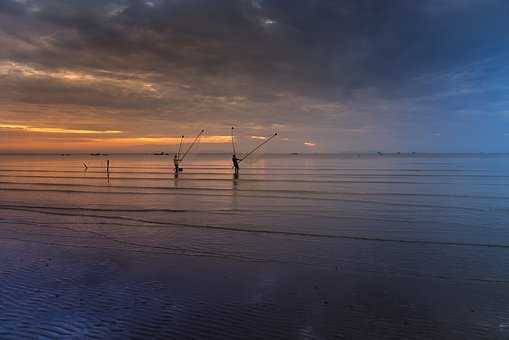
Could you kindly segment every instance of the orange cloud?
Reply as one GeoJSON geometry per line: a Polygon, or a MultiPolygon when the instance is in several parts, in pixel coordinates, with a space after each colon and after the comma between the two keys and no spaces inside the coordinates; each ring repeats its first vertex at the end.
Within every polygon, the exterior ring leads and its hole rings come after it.
{"type": "MultiPolygon", "coordinates": [[[[131,144],[138,145],[142,144],[145,145],[149,144],[160,145],[175,145],[180,144],[181,138],[179,137],[127,137],[123,138],[119,138],[97,139],[93,140],[99,142],[111,143],[119,145],[131,144]]],[[[231,136],[225,135],[209,135],[207,136],[202,136],[200,139],[200,143],[210,144],[214,144],[231,143],[231,136]]],[[[185,138],[184,143],[188,143],[193,141],[195,137],[185,138]]]]}
{"type": "Polygon", "coordinates": [[[123,133],[123,131],[113,130],[94,130],[78,129],[74,129],[51,127],[36,127],[24,125],[0,124],[0,129],[9,129],[27,131],[31,132],[44,133],[50,133],[73,134],[116,134],[123,133]]]}
{"type": "MultiPolygon", "coordinates": [[[[123,151],[127,150],[132,151],[151,151],[150,147],[166,147],[173,148],[180,144],[180,137],[125,137],[119,138],[113,137],[95,138],[91,138],[86,135],[76,135],[77,137],[70,139],[61,134],[62,138],[56,136],[48,137],[44,134],[36,134],[31,138],[27,138],[23,136],[0,136],[0,152],[31,151],[53,151],[58,152],[62,150],[82,152],[93,152],[98,150],[107,151],[123,151]]],[[[220,144],[227,144],[231,143],[231,136],[227,135],[214,135],[210,136],[204,136],[200,139],[200,143],[209,145],[220,144]]],[[[190,137],[185,139],[184,143],[190,143],[195,139],[190,137]]]]}
{"type": "Polygon", "coordinates": [[[148,82],[137,74],[126,74],[111,72],[107,73],[103,72],[88,73],[83,71],[79,71],[66,69],[53,70],[10,61],[0,62],[0,76],[12,78],[20,78],[46,80],[52,80],[75,84],[79,84],[93,86],[111,86],[130,91],[144,93],[154,97],[160,97],[159,91],[153,83],[148,82]]]}

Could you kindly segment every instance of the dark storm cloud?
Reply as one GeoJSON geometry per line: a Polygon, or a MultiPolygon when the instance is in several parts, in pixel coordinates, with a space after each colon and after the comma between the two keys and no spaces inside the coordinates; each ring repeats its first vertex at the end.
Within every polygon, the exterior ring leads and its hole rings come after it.
{"type": "MultiPolygon", "coordinates": [[[[218,127],[236,121],[247,126],[278,124],[303,134],[322,128],[357,133],[400,129],[417,130],[430,116],[445,122],[448,118],[465,111],[464,98],[470,96],[469,111],[479,112],[489,100],[497,113],[503,112],[500,102],[505,100],[497,74],[489,71],[490,67],[500,66],[501,60],[489,58],[508,52],[507,22],[509,3],[501,0],[427,0],[423,1],[335,0],[190,0],[102,1],[0,0],[0,83],[3,89],[0,100],[5,105],[16,103],[102,107],[109,122],[126,116],[147,123],[132,126],[133,132],[157,132],[157,121],[196,123],[213,120],[218,127]],[[472,76],[458,76],[460,68],[473,63],[482,63],[486,67],[472,76]],[[487,86],[468,92],[481,78],[487,86]]],[[[26,118],[31,120],[36,113],[26,111],[26,118]]]]}
{"type": "MultiPolygon", "coordinates": [[[[30,60],[32,53],[13,54],[28,61],[43,62],[50,65],[93,66],[124,69],[127,65],[134,70],[172,71],[175,66],[189,68],[200,74],[253,74],[259,77],[267,77],[268,83],[309,82],[327,89],[335,85],[354,87],[388,80],[381,76],[391,74],[397,78],[417,69],[426,69],[429,64],[446,64],[458,53],[473,52],[487,42],[487,31],[501,32],[507,26],[501,21],[506,19],[507,4],[500,1],[422,1],[417,3],[406,1],[298,1],[187,0],[183,1],[3,1],[1,6],[9,13],[17,16],[16,21],[26,23],[28,29],[41,21],[50,25],[46,47],[35,53],[36,60],[30,60]],[[479,16],[483,11],[487,12],[486,16],[479,16]]],[[[39,32],[29,31],[23,33],[26,39],[37,40],[39,32]]]]}

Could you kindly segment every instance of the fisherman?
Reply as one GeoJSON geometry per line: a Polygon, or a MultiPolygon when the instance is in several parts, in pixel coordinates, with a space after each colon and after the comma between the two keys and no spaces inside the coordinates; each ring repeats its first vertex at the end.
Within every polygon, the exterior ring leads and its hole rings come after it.
{"type": "Polygon", "coordinates": [[[182,170],[179,165],[180,165],[180,160],[177,154],[175,154],[173,161],[174,161],[175,173],[177,176],[181,170],[182,172],[182,170]]]}
{"type": "Polygon", "coordinates": [[[275,133],[271,136],[267,138],[264,138],[264,141],[258,145],[256,147],[239,159],[236,155],[236,151],[234,132],[234,127],[232,127],[231,139],[232,143],[233,153],[232,157],[232,161],[234,169],[234,173],[235,177],[237,177],[239,173],[239,163],[244,160],[246,159],[268,142],[278,135],[278,133],[275,133]]]}
{"type": "Polygon", "coordinates": [[[239,173],[239,161],[241,161],[237,158],[236,154],[233,154],[232,158],[232,162],[234,167],[234,171],[235,175],[238,175],[239,173]]]}

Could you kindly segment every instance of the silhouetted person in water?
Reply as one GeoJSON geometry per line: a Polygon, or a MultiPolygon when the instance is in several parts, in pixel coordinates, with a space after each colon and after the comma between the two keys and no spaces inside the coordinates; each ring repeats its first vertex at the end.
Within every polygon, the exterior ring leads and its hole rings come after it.
{"type": "Polygon", "coordinates": [[[179,168],[180,161],[178,157],[178,155],[175,155],[173,160],[174,162],[175,171],[175,175],[178,175],[181,170],[180,166],[179,168]]]}
{"type": "Polygon", "coordinates": [[[232,161],[234,168],[234,173],[237,177],[239,173],[239,160],[235,154],[232,157],[232,161]]]}

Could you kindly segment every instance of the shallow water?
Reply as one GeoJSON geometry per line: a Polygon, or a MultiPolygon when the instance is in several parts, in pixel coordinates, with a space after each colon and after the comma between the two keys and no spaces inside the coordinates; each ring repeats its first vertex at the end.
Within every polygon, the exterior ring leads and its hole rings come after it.
{"type": "Polygon", "coordinates": [[[155,338],[195,338],[442,339],[509,339],[509,232],[509,155],[266,155],[242,166],[240,177],[234,180],[228,155],[196,155],[184,165],[184,173],[176,180],[171,173],[171,157],[146,155],[84,156],[0,156],[0,338],[81,337],[112,338],[140,337],[155,338]],[[109,177],[105,170],[106,159],[112,160],[109,177]]]}

